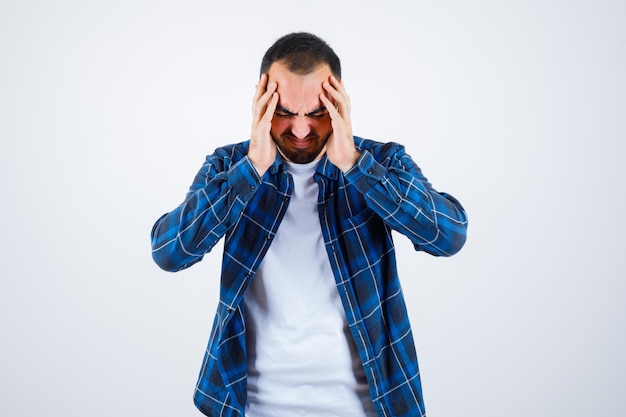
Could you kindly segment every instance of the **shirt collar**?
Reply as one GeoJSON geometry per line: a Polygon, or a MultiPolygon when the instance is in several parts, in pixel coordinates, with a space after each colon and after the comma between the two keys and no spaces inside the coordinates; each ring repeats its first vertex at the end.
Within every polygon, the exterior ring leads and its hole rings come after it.
{"type": "MultiPolygon", "coordinates": [[[[324,154],[320,160],[316,168],[316,172],[324,176],[333,180],[337,179],[340,173],[338,168],[328,160],[327,156],[324,154]]],[[[269,170],[271,174],[275,174],[287,170],[284,158],[278,151],[274,163],[270,166],[269,170]]]]}
{"type": "Polygon", "coordinates": [[[324,154],[318,164],[316,170],[318,173],[324,176],[333,180],[337,179],[339,176],[339,169],[335,165],[330,162],[325,154],[324,154]]]}

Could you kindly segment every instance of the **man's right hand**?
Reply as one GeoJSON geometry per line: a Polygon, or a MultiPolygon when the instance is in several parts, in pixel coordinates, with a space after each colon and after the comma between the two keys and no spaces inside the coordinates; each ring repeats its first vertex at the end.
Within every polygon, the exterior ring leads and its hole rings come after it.
{"type": "Polygon", "coordinates": [[[263,176],[266,170],[273,164],[276,157],[276,145],[272,138],[270,133],[272,120],[278,101],[279,96],[276,90],[278,85],[274,82],[268,82],[268,74],[263,74],[257,84],[253,100],[252,111],[252,121],[250,141],[248,156],[260,176],[263,176]]]}

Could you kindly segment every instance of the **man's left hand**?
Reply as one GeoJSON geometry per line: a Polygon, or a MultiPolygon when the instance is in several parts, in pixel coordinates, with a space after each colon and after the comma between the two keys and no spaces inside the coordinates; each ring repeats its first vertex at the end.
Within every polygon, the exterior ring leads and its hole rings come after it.
{"type": "Polygon", "coordinates": [[[359,158],[360,154],[355,147],[350,118],[350,100],[342,81],[338,81],[334,76],[330,76],[328,81],[323,82],[322,85],[327,94],[320,94],[320,99],[328,111],[331,118],[332,132],[330,137],[326,145],[326,153],[329,160],[345,173],[354,165],[359,158]]]}

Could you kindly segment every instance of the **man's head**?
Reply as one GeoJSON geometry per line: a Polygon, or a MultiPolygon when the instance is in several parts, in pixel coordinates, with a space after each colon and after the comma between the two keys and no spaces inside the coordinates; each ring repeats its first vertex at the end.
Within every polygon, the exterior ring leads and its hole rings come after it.
{"type": "Polygon", "coordinates": [[[312,162],[324,154],[326,143],[332,133],[331,119],[326,108],[319,98],[320,94],[325,94],[321,83],[328,82],[330,75],[340,80],[341,74],[340,61],[332,49],[322,39],[307,33],[293,33],[280,38],[265,54],[261,67],[261,74],[267,74],[269,82],[276,82],[279,99],[271,124],[271,135],[282,155],[292,162],[302,164],[312,162]]]}
{"type": "Polygon", "coordinates": [[[260,70],[260,74],[268,73],[271,66],[274,62],[283,62],[290,71],[299,75],[305,75],[310,73],[319,67],[325,64],[329,67],[332,73],[338,80],[341,79],[341,67],[340,60],[331,47],[322,39],[312,34],[303,32],[298,32],[285,35],[277,40],[267,51],[263,57],[260,70]]]}

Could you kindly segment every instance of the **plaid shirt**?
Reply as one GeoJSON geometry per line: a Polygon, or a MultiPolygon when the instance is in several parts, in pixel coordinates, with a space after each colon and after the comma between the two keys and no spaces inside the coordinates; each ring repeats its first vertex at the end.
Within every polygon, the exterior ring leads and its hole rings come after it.
{"type": "MultiPolygon", "coordinates": [[[[379,416],[425,416],[417,357],[397,270],[391,231],[396,230],[409,238],[416,249],[438,256],[449,256],[457,252],[465,243],[467,222],[465,213],[459,202],[449,195],[435,191],[402,146],[394,143],[380,143],[355,137],[355,144],[362,155],[353,168],[344,174],[325,157],[318,164],[314,178],[319,186],[318,209],[323,237],[349,327],[364,368],[374,406],[379,416]]],[[[182,204],[158,220],[152,231],[153,258],[160,267],[169,271],[179,271],[199,261],[225,235],[220,299],[194,396],[195,405],[207,416],[243,416],[246,404],[247,369],[243,296],[274,237],[289,203],[294,184],[279,155],[263,177],[259,177],[247,155],[249,141],[217,149],[214,154],[207,157],[182,204]]]]}

